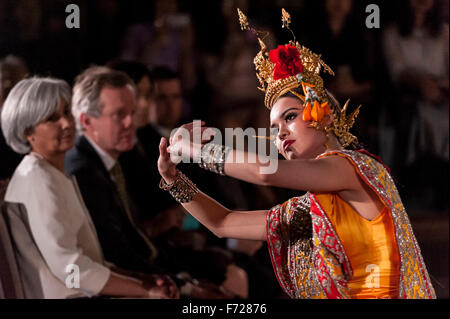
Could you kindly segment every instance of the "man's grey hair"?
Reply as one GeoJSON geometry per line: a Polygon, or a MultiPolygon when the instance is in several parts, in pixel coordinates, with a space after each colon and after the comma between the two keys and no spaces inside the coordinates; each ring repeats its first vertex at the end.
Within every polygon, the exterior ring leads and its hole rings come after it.
{"type": "Polygon", "coordinates": [[[99,117],[102,112],[102,105],[100,99],[101,90],[105,87],[121,88],[130,85],[135,92],[135,85],[131,78],[123,72],[100,66],[95,66],[87,69],[77,76],[73,90],[72,105],[72,114],[74,115],[78,131],[80,132],[84,130],[80,118],[81,114],[85,113],[93,117],[99,117]]]}
{"type": "Polygon", "coordinates": [[[71,90],[69,85],[65,81],[58,79],[46,77],[34,77],[19,81],[10,92],[2,108],[1,115],[1,126],[6,142],[14,151],[24,154],[30,152],[31,148],[29,143],[26,138],[29,133],[40,123],[46,120],[61,107],[61,102],[70,104],[71,100],[71,90]]]}

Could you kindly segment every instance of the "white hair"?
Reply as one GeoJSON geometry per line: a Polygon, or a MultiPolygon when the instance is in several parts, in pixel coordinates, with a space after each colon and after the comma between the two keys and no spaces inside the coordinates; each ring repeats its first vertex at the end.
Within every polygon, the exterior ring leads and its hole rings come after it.
{"type": "Polygon", "coordinates": [[[76,78],[75,84],[73,89],[72,106],[72,113],[76,122],[77,130],[80,132],[84,130],[80,120],[81,113],[85,113],[93,117],[98,117],[101,115],[103,107],[100,100],[100,94],[102,89],[106,86],[110,86],[118,89],[129,85],[135,92],[135,85],[129,76],[122,72],[105,67],[94,66],[87,69],[76,78]]]}
{"type": "Polygon", "coordinates": [[[15,151],[23,154],[28,153],[31,149],[30,145],[26,138],[28,132],[33,130],[35,126],[49,118],[53,114],[58,111],[62,101],[70,105],[71,99],[71,90],[69,85],[63,80],[53,78],[33,77],[31,78],[22,80],[16,84],[9,94],[3,105],[1,113],[1,127],[7,144],[15,151]]]}

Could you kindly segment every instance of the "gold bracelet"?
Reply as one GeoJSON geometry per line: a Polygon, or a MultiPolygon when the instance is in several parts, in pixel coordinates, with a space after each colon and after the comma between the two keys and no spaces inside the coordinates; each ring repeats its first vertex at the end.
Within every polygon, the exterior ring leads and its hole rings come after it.
{"type": "Polygon", "coordinates": [[[177,169],[175,177],[175,181],[168,185],[162,177],[159,184],[159,188],[163,190],[168,191],[174,186],[176,179],[178,179],[179,172],[177,169]]]}
{"type": "Polygon", "coordinates": [[[192,199],[199,191],[199,190],[194,183],[181,172],[182,171],[177,170],[176,177],[175,181],[173,183],[169,184],[166,183],[162,177],[159,186],[163,190],[168,191],[176,201],[180,203],[186,203],[192,200],[192,199]]]}

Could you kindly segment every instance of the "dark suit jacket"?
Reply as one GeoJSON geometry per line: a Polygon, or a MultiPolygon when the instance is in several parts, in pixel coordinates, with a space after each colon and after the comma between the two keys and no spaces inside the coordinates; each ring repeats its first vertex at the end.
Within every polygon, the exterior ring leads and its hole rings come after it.
{"type": "MultiPolygon", "coordinates": [[[[137,136],[141,144],[146,157],[151,165],[154,165],[154,169],[158,176],[159,176],[157,169],[157,161],[159,157],[159,147],[161,135],[149,124],[137,130],[137,136]]],[[[218,193],[215,186],[216,174],[203,170],[197,164],[193,163],[181,163],[176,166],[180,170],[185,174],[202,190],[207,190],[209,195],[214,195],[218,193]]],[[[175,202],[173,198],[171,202],[175,202]]]]}
{"type": "Polygon", "coordinates": [[[117,266],[132,271],[147,272],[160,272],[160,270],[150,258],[150,251],[144,240],[140,236],[134,228],[128,218],[125,210],[121,201],[116,187],[102,161],[87,139],[83,136],[79,136],[74,147],[66,154],[65,165],[65,170],[67,174],[76,176],[77,181],[85,203],[95,225],[105,258],[105,260],[112,262],[117,266]]]}
{"type": "Polygon", "coordinates": [[[138,214],[140,220],[150,220],[161,212],[178,204],[170,195],[169,193],[160,189],[159,184],[161,177],[157,168],[157,159],[152,156],[149,157],[143,148],[141,143],[140,142],[131,150],[120,155],[119,160],[121,166],[127,183],[128,194],[132,199],[138,214]]]}

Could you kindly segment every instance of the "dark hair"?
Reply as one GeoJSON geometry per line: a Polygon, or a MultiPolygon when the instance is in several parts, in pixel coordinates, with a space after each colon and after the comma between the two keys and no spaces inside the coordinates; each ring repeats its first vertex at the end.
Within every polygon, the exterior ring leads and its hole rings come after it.
{"type": "MultiPolygon", "coordinates": [[[[434,0],[434,4],[427,13],[425,19],[424,27],[428,32],[430,36],[435,37],[439,36],[443,29],[443,25],[442,6],[440,1],[434,0]]],[[[408,37],[412,33],[414,24],[414,12],[409,0],[402,0],[398,2],[398,12],[402,12],[398,18],[398,23],[400,35],[404,37],[408,37]]]]}
{"type": "Polygon", "coordinates": [[[28,68],[23,59],[14,55],[10,55],[0,60],[0,99],[5,100],[8,95],[10,91],[19,81],[28,76],[28,68]],[[4,86],[5,82],[8,85],[4,86]]]}
{"type": "MultiPolygon", "coordinates": [[[[301,86],[298,87],[293,89],[281,95],[277,100],[280,98],[285,97],[290,97],[299,99],[298,96],[291,92],[292,91],[293,91],[298,94],[303,95],[305,95],[301,86]]],[[[334,107],[338,106],[340,109],[341,105],[334,95],[329,91],[326,89],[325,88],[325,92],[331,103],[331,106],[334,107]]]]}
{"type": "MultiPolygon", "coordinates": [[[[342,106],[341,105],[334,95],[329,91],[325,89],[325,91],[329,99],[332,108],[336,108],[337,107],[341,108],[342,106]]],[[[346,147],[346,149],[353,150],[357,150],[363,148],[363,146],[359,141],[355,141],[346,147]]],[[[277,100],[283,97],[290,97],[295,98],[301,100],[295,94],[289,91],[279,97],[277,100]]],[[[302,95],[303,95],[303,91],[300,86],[296,88],[291,90],[302,95]]],[[[349,111],[347,111],[347,114],[349,114],[349,111]]]]}
{"type": "Polygon", "coordinates": [[[115,60],[108,63],[107,66],[114,70],[121,71],[125,73],[133,80],[135,84],[139,83],[143,77],[147,76],[151,82],[151,78],[150,71],[146,65],[142,63],[133,61],[115,60]]]}
{"type": "Polygon", "coordinates": [[[180,79],[179,75],[167,66],[157,66],[153,68],[152,68],[150,72],[151,77],[153,82],[164,81],[176,79],[180,79]]]}

